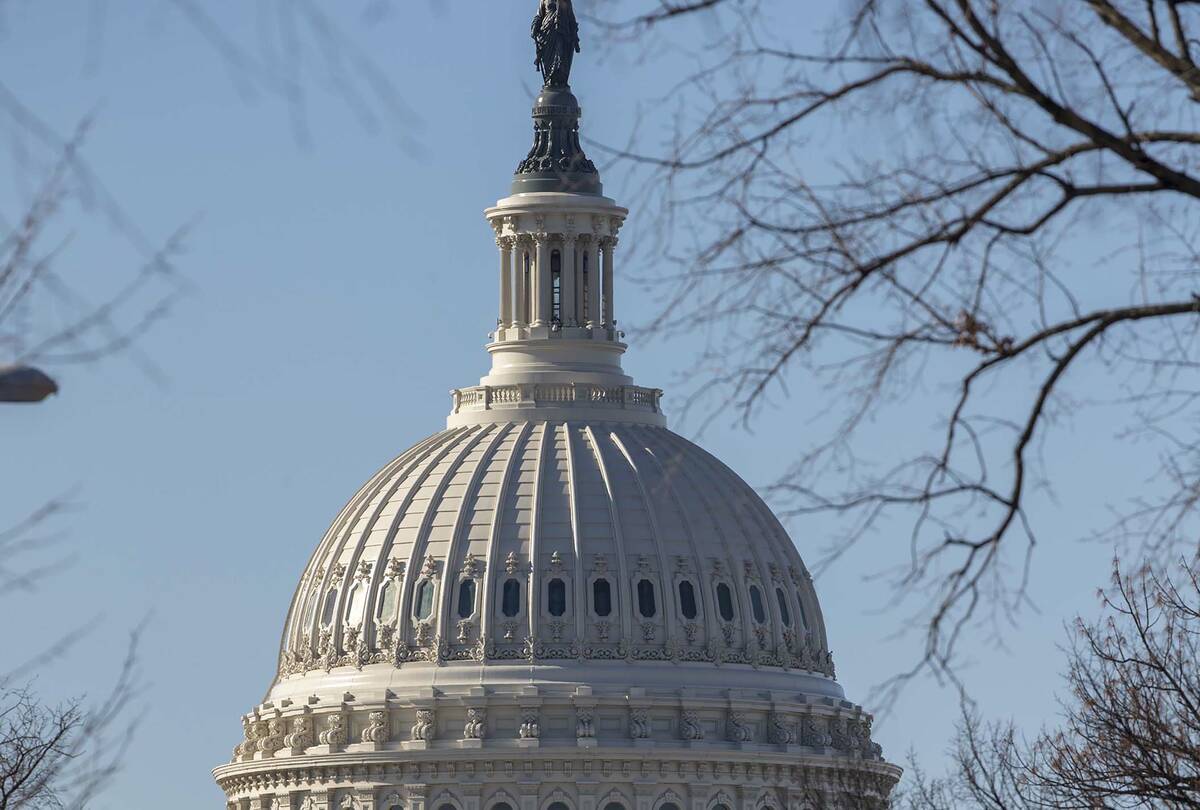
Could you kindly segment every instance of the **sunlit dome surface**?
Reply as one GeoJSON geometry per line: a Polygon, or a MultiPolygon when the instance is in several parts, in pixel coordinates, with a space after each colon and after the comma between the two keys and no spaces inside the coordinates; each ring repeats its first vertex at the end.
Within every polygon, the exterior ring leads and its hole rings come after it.
{"type": "Polygon", "coordinates": [[[627,681],[630,668],[665,670],[647,681],[679,679],[678,665],[685,664],[689,683],[728,681],[717,666],[749,665],[738,683],[776,688],[789,686],[837,696],[817,597],[796,548],[772,513],[752,489],[710,454],[663,427],[612,422],[499,421],[446,430],[409,449],[378,473],[355,495],[336,519],[307,566],[293,602],[283,640],[282,678],[272,695],[283,696],[313,688],[310,681],[335,668],[363,669],[361,675],[342,674],[341,678],[410,686],[428,682],[430,665],[443,664],[437,681],[485,682],[512,679],[512,662],[530,660],[564,668],[586,667],[607,678],[593,662],[620,662],[612,677],[627,681]]]}

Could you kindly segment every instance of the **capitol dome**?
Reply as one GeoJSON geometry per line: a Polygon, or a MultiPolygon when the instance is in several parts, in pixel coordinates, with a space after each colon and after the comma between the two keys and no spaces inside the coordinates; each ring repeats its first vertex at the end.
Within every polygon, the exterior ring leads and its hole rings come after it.
{"type": "MultiPolygon", "coordinates": [[[[372,477],[342,509],[305,565],[283,628],[278,670],[265,698],[242,718],[243,739],[214,774],[233,810],[804,810],[883,807],[900,773],[871,739],[871,717],[838,686],[817,593],[793,541],[755,491],[712,455],[666,428],[659,389],[636,386],[620,367],[625,345],[614,315],[615,248],[627,211],[603,195],[598,173],[578,144],[579,106],[564,78],[571,65],[535,27],[546,84],[534,105],[534,146],[519,166],[509,195],[485,212],[500,251],[498,319],[490,340],[491,370],[477,385],[453,391],[448,427],[405,451],[372,477]]],[[[569,0],[556,0],[571,24],[559,36],[574,35],[569,0]]]]}

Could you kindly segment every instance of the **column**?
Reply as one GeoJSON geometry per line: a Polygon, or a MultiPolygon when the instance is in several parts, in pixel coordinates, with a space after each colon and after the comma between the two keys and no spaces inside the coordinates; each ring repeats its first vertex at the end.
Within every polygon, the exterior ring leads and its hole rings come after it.
{"type": "Polygon", "coordinates": [[[550,247],[548,233],[537,233],[535,237],[536,257],[534,261],[533,310],[530,326],[549,326],[551,301],[550,247]]]}
{"type": "Polygon", "coordinates": [[[585,248],[588,264],[588,281],[589,285],[588,296],[587,327],[594,328],[601,326],[601,268],[598,236],[593,236],[587,243],[585,248]]]}
{"type": "Polygon", "coordinates": [[[561,303],[561,322],[563,327],[576,327],[578,323],[576,304],[577,250],[576,251],[577,237],[574,233],[566,233],[564,237],[562,260],[560,299],[561,303]]]}
{"type": "Polygon", "coordinates": [[[613,255],[617,242],[617,237],[610,237],[602,243],[603,261],[603,309],[603,322],[606,327],[613,328],[615,324],[613,301],[613,270],[614,264],[613,255]]]}
{"type": "Polygon", "coordinates": [[[500,287],[499,324],[502,329],[512,323],[512,280],[513,266],[512,257],[513,237],[498,237],[496,241],[500,249],[500,287]]]}
{"type": "Polygon", "coordinates": [[[515,302],[511,324],[513,327],[524,326],[528,323],[528,313],[526,305],[528,293],[526,286],[526,263],[525,256],[529,245],[525,238],[518,238],[514,240],[516,247],[516,259],[513,267],[515,294],[515,302]]]}

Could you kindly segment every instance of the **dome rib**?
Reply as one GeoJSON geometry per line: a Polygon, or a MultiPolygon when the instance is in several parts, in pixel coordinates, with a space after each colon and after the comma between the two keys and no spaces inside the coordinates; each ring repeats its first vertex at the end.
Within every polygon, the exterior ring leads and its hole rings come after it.
{"type": "MultiPolygon", "coordinates": [[[[510,424],[499,426],[492,434],[470,474],[456,512],[444,565],[445,569],[442,579],[442,596],[437,633],[440,638],[447,638],[454,621],[451,615],[455,605],[458,583],[454,567],[465,563],[467,555],[462,548],[463,520],[473,499],[483,473],[502,441],[515,428],[510,424]]],[[[476,606],[482,598],[486,605],[486,595],[481,593],[486,589],[477,587],[475,597],[476,606]]],[[[452,473],[444,479],[447,483],[453,479],[461,464],[462,455],[452,473]]],[[[490,573],[486,567],[483,574],[490,573]]],[[[479,609],[473,606],[473,612],[479,609]]]]}
{"type": "MultiPolygon", "coordinates": [[[[427,553],[430,523],[436,513],[436,507],[452,476],[452,472],[469,452],[483,437],[491,433],[496,425],[487,425],[462,442],[447,469],[436,481],[424,508],[421,518],[413,534],[413,539],[406,563],[406,573],[400,606],[397,631],[401,638],[410,638],[417,630],[412,618],[412,600],[414,591],[419,579],[417,575],[418,563],[427,553]]],[[[419,482],[406,493],[404,507],[397,512],[397,518],[403,513],[406,517],[408,508],[419,493],[430,474],[446,459],[452,447],[447,447],[424,471],[419,482]]],[[[444,563],[440,582],[435,585],[434,605],[439,605],[445,598],[449,567],[444,563]]],[[[398,522],[385,546],[384,556],[390,556],[399,526],[398,522]]]]}
{"type": "Polygon", "coordinates": [[[568,500],[570,515],[570,523],[574,552],[574,603],[575,635],[581,644],[586,637],[587,599],[585,576],[583,566],[584,553],[579,514],[579,494],[577,490],[577,474],[572,439],[573,429],[571,423],[565,421],[561,427],[562,431],[567,472],[568,500]]]}
{"type": "MultiPolygon", "coordinates": [[[[519,423],[506,435],[513,436],[512,447],[502,469],[500,480],[497,485],[487,537],[487,553],[485,573],[494,572],[486,581],[494,584],[499,583],[500,547],[502,540],[500,533],[504,511],[504,505],[510,490],[513,469],[519,465],[519,459],[532,431],[532,422],[519,423]]],[[[487,638],[495,638],[494,623],[496,596],[495,589],[484,586],[485,593],[481,624],[483,636],[487,638]]],[[[529,579],[525,578],[525,591],[528,599],[529,579]]]]}
{"type": "Polygon", "coordinates": [[[660,612],[664,619],[666,640],[678,640],[679,636],[675,623],[675,611],[667,608],[674,605],[672,589],[667,587],[667,580],[672,570],[668,563],[665,548],[665,538],[660,528],[656,509],[648,495],[643,477],[634,459],[614,428],[607,435],[629,465],[645,508],[659,563],[658,577],[661,607],[660,612]]]}
{"type": "Polygon", "coordinates": [[[628,560],[618,502],[613,484],[601,445],[592,425],[584,427],[584,432],[592,449],[608,498],[608,503],[618,571],[618,583],[616,589],[618,593],[617,607],[621,619],[622,637],[628,643],[634,639],[632,618],[634,603],[628,567],[628,560]]]}

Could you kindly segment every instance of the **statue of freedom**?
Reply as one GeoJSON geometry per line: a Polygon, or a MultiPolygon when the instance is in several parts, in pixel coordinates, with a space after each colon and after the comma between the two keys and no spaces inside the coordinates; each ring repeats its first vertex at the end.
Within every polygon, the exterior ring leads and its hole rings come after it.
{"type": "Polygon", "coordinates": [[[578,26],[573,10],[571,0],[539,0],[539,8],[533,21],[531,34],[536,46],[536,58],[535,65],[542,73],[546,87],[568,87],[573,57],[580,49],[578,26]]]}

